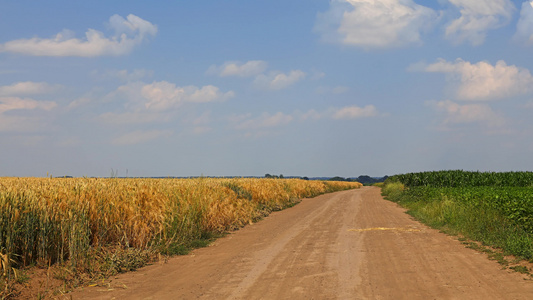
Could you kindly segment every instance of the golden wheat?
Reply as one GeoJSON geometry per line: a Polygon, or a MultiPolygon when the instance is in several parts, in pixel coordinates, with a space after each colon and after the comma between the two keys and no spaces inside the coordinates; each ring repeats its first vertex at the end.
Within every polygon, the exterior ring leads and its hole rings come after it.
{"type": "Polygon", "coordinates": [[[47,265],[67,261],[75,268],[82,268],[88,264],[90,251],[112,247],[119,248],[152,249],[172,253],[166,250],[188,244],[192,241],[237,228],[254,221],[273,210],[277,210],[293,205],[300,199],[338,190],[361,187],[360,183],[309,181],[296,179],[212,178],[180,179],[103,178],[0,178],[0,254],[2,258],[2,270],[5,274],[9,261],[13,261],[16,268],[35,263],[47,265]]]}

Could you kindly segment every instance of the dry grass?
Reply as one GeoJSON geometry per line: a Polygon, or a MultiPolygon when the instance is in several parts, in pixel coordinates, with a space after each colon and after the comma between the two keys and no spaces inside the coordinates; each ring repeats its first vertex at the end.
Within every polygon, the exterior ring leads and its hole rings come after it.
{"type": "Polygon", "coordinates": [[[257,220],[270,212],[294,205],[300,199],[338,190],[361,187],[360,183],[309,181],[294,179],[216,179],[210,178],[174,179],[28,178],[0,178],[0,254],[2,258],[2,279],[5,290],[16,274],[12,271],[29,265],[48,266],[58,264],[68,267],[69,272],[94,273],[108,273],[122,270],[124,264],[116,257],[121,255],[131,260],[131,253],[136,253],[133,257],[147,256],[151,253],[175,254],[195,245],[195,241],[208,239],[218,234],[241,227],[257,220]]]}

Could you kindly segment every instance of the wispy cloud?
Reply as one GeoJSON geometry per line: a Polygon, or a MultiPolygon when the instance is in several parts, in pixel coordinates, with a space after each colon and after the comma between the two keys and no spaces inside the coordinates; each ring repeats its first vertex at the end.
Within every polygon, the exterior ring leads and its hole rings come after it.
{"type": "Polygon", "coordinates": [[[449,100],[443,101],[429,101],[425,103],[435,110],[444,114],[444,118],[442,122],[444,126],[455,124],[474,123],[478,123],[486,125],[490,127],[502,127],[505,123],[505,119],[497,113],[493,111],[491,107],[485,104],[468,104],[462,105],[449,100]]]}
{"type": "Polygon", "coordinates": [[[446,37],[456,43],[469,42],[473,45],[479,45],[483,43],[488,31],[499,28],[507,24],[511,19],[515,8],[510,0],[448,0],[455,6],[460,9],[461,16],[450,23],[446,28],[445,33],[446,37]]]}
{"type": "MultiPolygon", "coordinates": [[[[216,75],[222,77],[236,76],[241,77],[255,77],[253,81],[253,87],[264,90],[282,90],[304,79],[308,74],[300,70],[292,70],[286,73],[280,71],[274,70],[267,72],[268,63],[261,60],[255,60],[244,63],[238,62],[226,62],[220,66],[212,65],[205,73],[209,75],[216,75]]],[[[321,72],[315,72],[312,76],[312,80],[317,80],[323,77],[325,74],[321,72]]]]}
{"type": "Polygon", "coordinates": [[[346,119],[355,119],[369,117],[373,117],[378,115],[378,112],[375,106],[371,105],[366,105],[365,107],[353,106],[344,107],[339,109],[334,109],[333,111],[332,118],[337,120],[346,119]]]}
{"type": "Polygon", "coordinates": [[[234,115],[229,118],[229,121],[233,124],[235,129],[251,131],[256,130],[262,130],[285,126],[296,120],[301,122],[310,121],[315,121],[323,119],[338,120],[352,120],[362,118],[375,117],[380,116],[380,114],[374,105],[367,105],[363,107],[354,105],[338,108],[332,107],[323,111],[319,111],[312,109],[305,112],[297,111],[291,114],[287,114],[282,112],[278,112],[274,114],[267,113],[263,113],[259,116],[253,118],[252,114],[234,115]]]}
{"type": "Polygon", "coordinates": [[[46,120],[44,120],[38,115],[33,115],[29,116],[24,113],[24,111],[29,111],[37,109],[39,110],[50,111],[56,107],[58,103],[51,101],[38,101],[30,98],[8,97],[0,97],[0,131],[7,132],[34,131],[41,129],[45,127],[46,120]],[[11,111],[23,111],[13,115],[7,114],[5,113],[11,111]]]}
{"type": "Polygon", "coordinates": [[[518,41],[523,42],[528,45],[533,45],[533,1],[527,1],[523,2],[520,14],[520,17],[517,24],[517,31],[514,37],[514,39],[518,41]]]}
{"type": "Polygon", "coordinates": [[[208,111],[203,113],[199,116],[193,118],[187,121],[187,123],[189,123],[193,125],[194,126],[192,132],[195,134],[203,134],[208,132],[212,130],[212,129],[209,125],[211,122],[211,113],[212,112],[208,111]]]}
{"type": "Polygon", "coordinates": [[[50,110],[57,106],[57,103],[52,101],[38,101],[31,99],[27,98],[11,97],[0,97],[0,114],[12,110],[27,110],[40,109],[49,111],[50,110]]]}
{"type": "Polygon", "coordinates": [[[284,89],[305,78],[306,73],[300,70],[293,70],[287,73],[283,73],[279,71],[273,71],[266,74],[262,74],[258,75],[254,81],[254,86],[261,89],[272,90],[279,90],[284,89]]]}
{"type": "Polygon", "coordinates": [[[56,92],[64,87],[60,85],[51,85],[47,83],[43,82],[35,82],[27,81],[25,82],[18,82],[11,85],[4,86],[0,86],[0,96],[18,96],[29,95],[46,94],[56,92]]]}
{"type": "Polygon", "coordinates": [[[126,54],[132,51],[134,47],[140,44],[150,36],[155,36],[157,32],[157,26],[137,16],[131,14],[125,19],[118,15],[113,15],[109,20],[109,25],[115,32],[115,36],[107,37],[101,32],[90,28],[85,34],[85,39],[81,39],[75,38],[73,32],[68,30],[64,30],[51,38],[37,38],[13,40],[0,45],[0,52],[8,52],[26,55],[37,56],[68,56],[91,57],[107,55],[117,56],[126,54]]]}
{"type": "Polygon", "coordinates": [[[141,124],[161,122],[167,122],[172,119],[172,115],[169,113],[138,111],[134,112],[118,112],[120,113],[108,112],[104,113],[98,116],[97,120],[105,123],[118,125],[131,124],[141,124]]]}
{"type": "Polygon", "coordinates": [[[193,86],[178,87],[174,84],[164,81],[151,83],[150,84],[144,85],[141,90],[141,95],[146,99],[145,106],[147,109],[155,111],[162,111],[175,108],[186,102],[198,103],[202,103],[228,99],[234,96],[234,92],[221,93],[219,88],[211,85],[204,86],[200,88],[193,86]]]}
{"type": "Polygon", "coordinates": [[[234,96],[234,92],[230,91],[225,93],[221,92],[218,87],[210,85],[201,87],[191,86],[180,87],[173,83],[165,81],[158,81],[149,84],[138,82],[131,83],[121,86],[114,92],[107,96],[112,98],[118,95],[122,95],[129,102],[138,109],[144,109],[152,111],[163,111],[171,109],[175,109],[187,102],[192,103],[203,103],[217,101],[222,101],[230,98],[234,96]]]}
{"type": "Polygon", "coordinates": [[[366,49],[394,47],[421,43],[421,33],[431,27],[438,16],[436,12],[427,7],[419,5],[411,0],[332,0],[328,12],[318,14],[315,31],[321,35],[323,41],[364,48],[366,49]]]}
{"type": "Polygon", "coordinates": [[[177,112],[179,108],[186,104],[215,102],[216,101],[223,101],[235,96],[233,91],[223,92],[217,87],[211,85],[207,85],[202,87],[190,86],[181,87],[166,81],[158,81],[149,84],[141,82],[132,82],[121,86],[104,97],[105,101],[124,101],[126,111],[118,112],[108,112],[101,114],[98,118],[99,121],[116,124],[139,123],[162,122],[169,121],[177,112]]]}
{"type": "Polygon", "coordinates": [[[321,94],[334,94],[338,95],[339,94],[343,94],[349,91],[350,89],[349,87],[345,86],[337,86],[333,87],[325,86],[320,86],[315,89],[316,93],[321,94]]]}
{"type": "Polygon", "coordinates": [[[464,100],[484,100],[499,99],[527,93],[533,91],[533,77],[527,69],[511,65],[507,65],[502,59],[494,65],[484,61],[473,64],[458,58],[455,62],[450,62],[440,59],[435,63],[427,65],[420,64],[410,69],[418,69],[427,72],[438,72],[448,74],[447,80],[451,82],[455,85],[457,99],[464,100]]]}
{"type": "Polygon", "coordinates": [[[150,70],[140,69],[135,69],[130,71],[128,70],[107,70],[103,72],[99,72],[95,71],[91,73],[94,77],[102,80],[117,79],[124,82],[129,82],[138,81],[142,79],[152,77],[154,72],[150,70]]]}
{"type": "Polygon", "coordinates": [[[260,60],[255,60],[251,61],[247,61],[246,63],[236,62],[225,62],[223,65],[219,66],[214,65],[210,66],[206,73],[209,75],[214,75],[222,77],[236,76],[243,77],[250,77],[258,75],[262,73],[266,70],[268,65],[267,62],[260,60]]]}
{"type": "Polygon", "coordinates": [[[251,130],[269,128],[276,127],[289,124],[294,119],[293,116],[278,112],[274,114],[266,113],[266,112],[255,118],[251,118],[251,115],[246,115],[233,117],[232,119],[238,123],[235,126],[236,129],[245,130],[251,130]]]}

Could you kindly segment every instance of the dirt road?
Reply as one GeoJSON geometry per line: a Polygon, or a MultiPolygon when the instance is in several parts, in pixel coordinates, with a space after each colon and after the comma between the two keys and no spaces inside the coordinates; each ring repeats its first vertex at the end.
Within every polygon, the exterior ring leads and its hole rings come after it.
{"type": "Polygon", "coordinates": [[[122,275],[113,280],[110,288],[98,287],[86,288],[71,294],[72,299],[485,299],[533,299],[533,282],[518,273],[502,270],[500,265],[487,259],[485,255],[466,248],[456,240],[414,221],[398,205],[382,199],[379,188],[367,187],[361,189],[330,194],[304,200],[293,208],[274,213],[261,222],[248,226],[217,241],[212,246],[194,251],[191,255],[173,258],[168,263],[149,266],[138,271],[122,275]]]}

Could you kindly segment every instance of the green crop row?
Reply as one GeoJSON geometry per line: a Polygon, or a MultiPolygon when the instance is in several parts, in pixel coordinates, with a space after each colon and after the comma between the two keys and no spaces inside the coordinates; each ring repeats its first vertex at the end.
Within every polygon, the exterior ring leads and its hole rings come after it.
{"type": "Polygon", "coordinates": [[[493,210],[498,212],[514,225],[528,231],[533,232],[533,188],[529,187],[474,187],[452,188],[422,187],[412,187],[404,191],[399,199],[414,199],[412,201],[427,203],[434,201],[452,201],[456,205],[469,206],[479,211],[486,210],[493,210]]]}
{"type": "Polygon", "coordinates": [[[505,187],[529,187],[533,186],[533,172],[479,172],[456,170],[438,171],[411,173],[396,175],[389,177],[388,181],[400,182],[407,187],[420,186],[447,187],[473,187],[482,186],[505,187]]]}
{"type": "Polygon", "coordinates": [[[409,213],[419,220],[431,226],[453,234],[459,234],[469,239],[481,242],[486,245],[501,248],[504,252],[528,259],[533,259],[533,172],[507,172],[503,173],[483,172],[448,171],[437,171],[396,175],[388,178],[381,192],[390,200],[394,201],[407,208],[409,213]]]}

